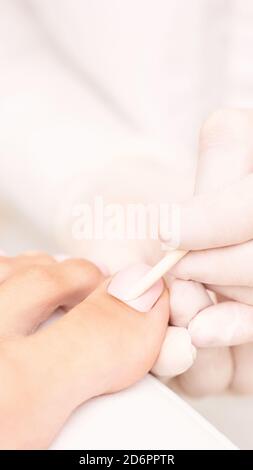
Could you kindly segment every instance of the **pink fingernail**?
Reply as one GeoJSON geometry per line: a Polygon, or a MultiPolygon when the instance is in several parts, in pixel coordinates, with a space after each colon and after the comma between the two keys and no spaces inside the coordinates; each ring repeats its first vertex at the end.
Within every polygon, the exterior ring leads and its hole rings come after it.
{"type": "Polygon", "coordinates": [[[146,312],[150,311],[153,306],[161,295],[164,287],[161,279],[154,284],[151,288],[142,295],[135,299],[130,301],[126,301],[127,298],[130,291],[133,287],[136,282],[150,270],[150,266],[143,264],[137,264],[129,267],[123,270],[118,272],[113,278],[110,283],[107,290],[109,294],[124,302],[128,305],[137,310],[141,312],[146,312]]]}

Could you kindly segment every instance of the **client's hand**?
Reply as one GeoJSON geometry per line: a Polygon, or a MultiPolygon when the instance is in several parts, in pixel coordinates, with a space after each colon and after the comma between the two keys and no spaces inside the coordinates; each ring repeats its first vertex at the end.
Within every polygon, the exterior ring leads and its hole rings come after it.
{"type": "Polygon", "coordinates": [[[0,257],[0,264],[0,417],[0,448],[5,449],[21,449],[44,448],[48,446],[73,410],[91,397],[120,390],[134,383],[148,372],[157,358],[165,333],[168,322],[169,302],[167,292],[161,280],[141,297],[131,302],[131,306],[121,301],[127,294],[126,287],[133,283],[147,271],[147,266],[137,265],[120,272],[112,278],[105,281],[99,269],[86,260],[69,259],[59,263],[47,255],[29,255],[25,255],[14,258],[0,257]],[[37,329],[59,306],[68,311],[58,319],[38,330],[37,329]]]}

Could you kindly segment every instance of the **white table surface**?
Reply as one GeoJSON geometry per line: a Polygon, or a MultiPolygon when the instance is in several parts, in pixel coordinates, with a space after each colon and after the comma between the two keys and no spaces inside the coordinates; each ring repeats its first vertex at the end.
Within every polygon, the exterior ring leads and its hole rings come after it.
{"type": "Polygon", "coordinates": [[[231,449],[235,448],[228,439],[220,433],[191,407],[156,379],[149,375],[136,385],[122,392],[108,396],[94,399],[79,408],[71,417],[54,443],[51,449],[135,449],[220,449],[231,449]]]}

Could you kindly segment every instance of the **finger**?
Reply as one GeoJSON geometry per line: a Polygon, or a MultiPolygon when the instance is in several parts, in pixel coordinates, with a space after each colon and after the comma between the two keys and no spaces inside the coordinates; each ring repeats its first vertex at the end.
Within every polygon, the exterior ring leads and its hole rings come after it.
{"type": "Polygon", "coordinates": [[[202,310],[207,307],[213,304],[213,303],[205,288],[202,284],[196,282],[190,281],[185,281],[177,279],[171,283],[170,288],[170,323],[173,325],[183,327],[187,327],[190,321],[196,315],[202,310]]]}
{"type": "Polygon", "coordinates": [[[157,376],[171,378],[176,376],[182,373],[192,366],[196,356],[196,350],[192,344],[190,336],[186,328],[184,328],[169,326],[158,358],[152,369],[152,373],[157,376]]]}
{"type": "Polygon", "coordinates": [[[192,339],[192,343],[197,347],[210,347],[231,346],[253,341],[253,307],[242,303],[231,301],[227,301],[207,308],[200,312],[190,323],[188,329],[192,339]]]}
{"type": "Polygon", "coordinates": [[[253,141],[252,128],[253,124],[252,111],[230,110],[220,110],[212,114],[203,125],[200,135],[198,168],[195,193],[197,196],[181,207],[181,237],[180,248],[188,250],[196,250],[241,243],[250,240],[252,235],[253,219],[252,189],[253,175],[246,176],[253,171],[253,141]]]}
{"type": "Polygon", "coordinates": [[[66,306],[69,308],[83,300],[97,285],[103,278],[101,272],[94,265],[87,261],[83,260],[68,260],[60,264],[56,263],[42,266],[42,265],[31,266],[17,272],[0,287],[0,337],[22,334],[28,334],[36,328],[44,321],[60,306],[66,306]]]}
{"type": "Polygon", "coordinates": [[[234,392],[240,394],[253,394],[253,370],[252,366],[253,362],[253,343],[247,343],[239,346],[232,347],[234,366],[234,372],[233,377],[230,388],[234,392]]]}
{"type": "MultiPolygon", "coordinates": [[[[252,232],[249,221],[242,220],[252,209],[250,202],[252,198],[251,186],[252,182],[252,175],[245,180],[245,187],[243,183],[233,186],[234,182],[252,172],[252,141],[252,115],[236,110],[223,110],[212,114],[201,129],[199,145],[199,158],[195,192],[197,196],[182,208],[181,219],[181,245],[188,249],[200,249],[233,244],[251,239],[252,232]],[[236,228],[233,221],[237,221],[236,228]],[[223,190],[226,185],[227,189],[223,190]]],[[[225,390],[230,383],[233,371],[232,357],[229,348],[213,348],[198,351],[198,356],[192,368],[178,378],[181,385],[188,393],[196,394],[217,393],[225,390]]],[[[202,271],[206,269],[205,274],[210,271],[210,262],[208,266],[201,266],[202,271]]],[[[194,270],[192,263],[190,268],[194,270]]]]}
{"type": "MultiPolygon", "coordinates": [[[[171,273],[177,277],[187,280],[188,279],[207,284],[211,284],[237,286],[253,286],[253,265],[251,262],[253,255],[253,240],[237,245],[228,247],[205,250],[189,253],[172,269],[171,273]]],[[[252,188],[252,195],[253,193],[253,186],[252,188]]]]}
{"type": "Polygon", "coordinates": [[[183,374],[177,377],[177,383],[183,391],[189,395],[195,396],[199,396],[222,393],[227,389],[231,382],[233,374],[233,362],[231,353],[229,348],[206,348],[198,350],[196,359],[192,367],[183,374]]]}
{"type": "Polygon", "coordinates": [[[227,300],[234,300],[238,302],[250,305],[253,305],[253,289],[252,287],[230,286],[226,286],[212,285],[213,284],[206,286],[209,288],[214,292],[218,294],[219,294],[220,298],[223,297],[222,301],[227,300]]]}

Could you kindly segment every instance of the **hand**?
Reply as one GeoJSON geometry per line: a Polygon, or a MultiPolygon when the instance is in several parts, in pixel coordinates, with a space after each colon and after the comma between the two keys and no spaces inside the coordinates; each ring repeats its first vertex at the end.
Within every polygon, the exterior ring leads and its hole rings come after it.
{"type": "Polygon", "coordinates": [[[5,449],[22,449],[47,448],[72,411],[82,403],[95,396],[120,390],[134,383],[148,372],[157,358],[165,333],[168,322],[169,307],[168,294],[161,280],[140,298],[127,305],[118,299],[125,298],[125,287],[147,272],[148,266],[135,266],[119,273],[112,279],[103,280],[103,276],[97,267],[85,260],[70,259],[59,263],[47,255],[39,254],[30,256],[24,255],[14,258],[0,257],[0,376],[1,380],[0,401],[0,448],[5,449]],[[59,306],[68,311],[58,319],[38,329],[59,306]]]}
{"type": "Polygon", "coordinates": [[[171,324],[187,327],[193,343],[198,349],[197,359],[193,367],[177,379],[186,392],[195,395],[221,392],[229,388],[236,392],[253,393],[253,262],[253,111],[222,110],[211,115],[204,125],[200,135],[200,157],[198,169],[196,190],[197,194],[192,200],[182,206],[181,219],[181,243],[180,248],[192,251],[176,265],[171,274],[177,278],[171,286],[171,324]],[[210,290],[218,295],[216,304],[210,296],[210,290]]]}

